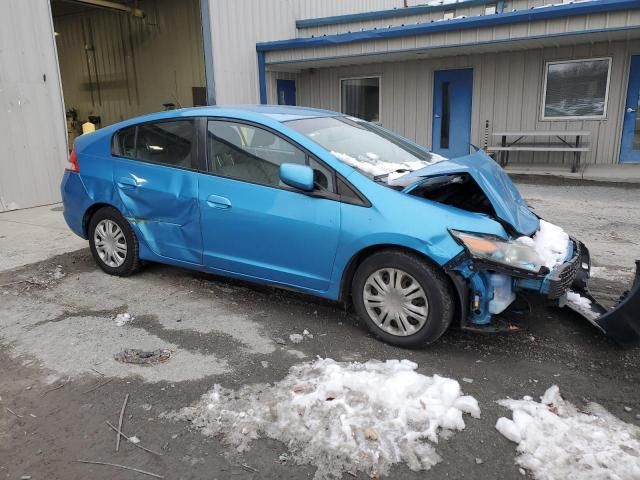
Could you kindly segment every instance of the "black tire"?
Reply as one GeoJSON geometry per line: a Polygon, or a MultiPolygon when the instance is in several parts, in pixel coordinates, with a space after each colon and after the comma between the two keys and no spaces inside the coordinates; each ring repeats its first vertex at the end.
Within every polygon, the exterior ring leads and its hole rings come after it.
{"type": "Polygon", "coordinates": [[[443,335],[451,323],[455,311],[453,291],[447,277],[443,272],[415,254],[399,250],[383,250],[368,257],[357,267],[352,283],[352,297],[356,312],[375,336],[387,343],[402,347],[414,347],[432,343],[443,335]],[[385,331],[377,325],[368,312],[363,298],[366,280],[375,272],[385,268],[393,268],[401,270],[412,276],[424,290],[428,304],[427,318],[421,328],[411,335],[405,336],[394,335],[385,331]]]}
{"type": "Polygon", "coordinates": [[[103,207],[96,211],[91,218],[89,223],[88,232],[90,247],[94,259],[100,268],[105,272],[111,275],[124,277],[129,276],[135,273],[139,270],[141,263],[139,256],[139,245],[136,236],[127,220],[121,215],[119,211],[112,207],[103,207]],[[126,253],[123,264],[117,266],[110,266],[102,259],[97,250],[95,242],[95,232],[98,225],[105,220],[110,220],[118,226],[124,235],[126,243],[126,253]]]}

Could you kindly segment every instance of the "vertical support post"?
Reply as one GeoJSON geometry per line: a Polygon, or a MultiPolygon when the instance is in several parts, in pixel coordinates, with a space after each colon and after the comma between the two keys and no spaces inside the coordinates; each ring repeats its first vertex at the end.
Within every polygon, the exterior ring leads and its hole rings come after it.
{"type": "Polygon", "coordinates": [[[264,51],[258,50],[257,53],[258,69],[259,91],[259,98],[261,104],[267,104],[267,95],[266,76],[265,53],[264,51]]]}
{"type": "Polygon", "coordinates": [[[500,14],[503,13],[505,5],[505,0],[498,0],[497,4],[496,5],[496,13],[500,14]]]}
{"type": "MultiPolygon", "coordinates": [[[[574,160],[573,165],[571,170],[573,174],[574,173],[578,172],[578,171],[580,167],[580,158],[581,152],[579,151],[575,151],[574,154],[574,160]]],[[[576,138],[575,147],[578,148],[580,147],[580,139],[581,139],[580,135],[576,135],[576,138]]]]}
{"type": "Polygon", "coordinates": [[[207,103],[209,105],[216,105],[215,79],[214,74],[214,68],[213,51],[211,25],[209,2],[213,0],[200,0],[201,18],[201,22],[204,56],[205,80],[206,85],[207,103]]]}

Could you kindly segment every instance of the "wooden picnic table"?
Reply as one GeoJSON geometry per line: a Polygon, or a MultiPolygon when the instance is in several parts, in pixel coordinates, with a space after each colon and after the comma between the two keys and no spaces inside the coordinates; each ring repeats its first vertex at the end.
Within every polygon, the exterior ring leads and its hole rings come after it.
{"type": "Polygon", "coordinates": [[[590,150],[588,146],[582,144],[583,137],[589,137],[591,132],[587,131],[547,131],[538,130],[534,131],[520,131],[494,132],[492,136],[501,138],[500,145],[488,147],[488,151],[497,152],[499,164],[504,167],[508,164],[509,156],[509,152],[515,151],[548,152],[573,152],[574,158],[571,169],[574,173],[578,171],[580,167],[580,157],[582,152],[587,152],[590,150]],[[529,138],[535,139],[537,137],[556,138],[560,142],[538,143],[540,142],[528,143],[524,143],[520,141],[529,138]],[[568,140],[573,137],[573,141],[568,140]]]}

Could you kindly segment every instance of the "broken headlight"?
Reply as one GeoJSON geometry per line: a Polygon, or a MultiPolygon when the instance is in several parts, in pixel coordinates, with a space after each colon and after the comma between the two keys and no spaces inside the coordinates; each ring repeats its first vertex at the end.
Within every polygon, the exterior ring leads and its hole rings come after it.
{"type": "Polygon", "coordinates": [[[463,232],[452,230],[450,232],[454,238],[466,248],[469,253],[474,259],[500,264],[511,267],[523,269],[534,272],[539,272],[544,267],[544,263],[534,248],[517,241],[504,240],[498,237],[476,233],[463,232]]]}

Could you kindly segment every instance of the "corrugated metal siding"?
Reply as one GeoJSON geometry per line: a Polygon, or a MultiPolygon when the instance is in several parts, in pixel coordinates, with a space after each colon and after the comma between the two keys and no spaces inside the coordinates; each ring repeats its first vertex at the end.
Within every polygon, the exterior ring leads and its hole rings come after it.
{"type": "Polygon", "coordinates": [[[296,33],[295,23],[296,19],[319,17],[385,9],[402,6],[404,0],[234,0],[216,1],[210,0],[210,9],[216,93],[217,104],[254,103],[259,102],[257,63],[255,45],[259,42],[295,37],[296,33]]]}
{"type": "Polygon", "coordinates": [[[125,14],[102,9],[95,9],[88,12],[53,18],[58,33],[57,42],[66,107],[78,109],[81,120],[90,115],[101,115],[104,126],[139,114],[162,110],[162,103],[170,102],[182,106],[192,106],[192,88],[205,86],[204,61],[199,4],[198,0],[141,0],[138,5],[147,15],[145,19],[137,19],[125,14]]]}
{"type": "MultiPolygon", "coordinates": [[[[489,120],[489,132],[504,130],[587,130],[591,132],[592,151],[582,158],[588,163],[607,164],[618,163],[619,148],[630,55],[640,53],[640,41],[597,43],[569,47],[536,49],[523,52],[502,52],[498,54],[489,54],[318,69],[300,72],[297,77],[298,104],[339,111],[339,79],[345,77],[367,75],[381,75],[382,101],[381,119],[384,126],[424,145],[431,145],[433,78],[433,70],[470,67],[474,69],[474,85],[472,115],[472,143],[483,146],[485,122],[489,120]],[[612,67],[607,120],[563,121],[540,121],[544,61],[594,57],[612,56],[612,67]]],[[[562,154],[543,154],[535,155],[535,163],[558,163],[563,161],[562,154]]],[[[511,156],[512,162],[529,162],[534,160],[532,152],[511,156]]],[[[497,144],[499,140],[490,138],[490,144],[497,144]]],[[[571,158],[567,155],[565,161],[570,162],[571,158]]]]}
{"type": "Polygon", "coordinates": [[[0,211],[53,203],[60,201],[59,186],[67,155],[64,110],[60,89],[60,81],[48,0],[3,0],[0,4],[0,18],[5,20],[0,31],[0,125],[0,143],[2,150],[0,161],[0,211]]]}
{"type": "Polygon", "coordinates": [[[340,57],[381,52],[398,52],[408,49],[449,47],[455,45],[460,45],[499,40],[518,40],[533,36],[557,33],[579,32],[590,29],[640,26],[640,10],[633,10],[601,14],[583,15],[579,16],[518,24],[473,29],[461,31],[443,32],[425,35],[344,44],[311,48],[286,50],[267,52],[267,63],[290,62],[300,60],[305,60],[340,57]]]}

